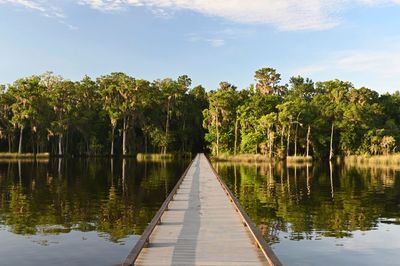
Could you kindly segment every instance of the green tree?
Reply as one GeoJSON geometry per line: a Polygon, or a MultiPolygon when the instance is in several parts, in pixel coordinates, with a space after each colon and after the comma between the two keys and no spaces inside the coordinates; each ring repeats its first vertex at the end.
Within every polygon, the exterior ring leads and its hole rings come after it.
{"type": "Polygon", "coordinates": [[[220,82],[218,90],[209,92],[208,96],[209,100],[209,108],[203,111],[204,119],[203,124],[208,130],[205,136],[206,141],[210,142],[212,153],[218,156],[222,150],[222,152],[231,152],[234,145],[234,132],[236,116],[236,109],[238,104],[239,96],[236,90],[236,87],[229,83],[225,82],[220,82]]]}
{"type": "Polygon", "coordinates": [[[285,93],[286,89],[286,87],[284,86],[280,86],[279,83],[281,79],[281,75],[275,70],[277,69],[269,68],[263,68],[256,71],[254,76],[256,80],[257,84],[256,85],[256,89],[262,94],[276,94],[280,95],[285,93]]]}
{"type": "Polygon", "coordinates": [[[55,84],[55,85],[49,93],[50,95],[50,104],[54,112],[54,118],[51,123],[50,134],[58,139],[58,156],[62,156],[66,153],[65,149],[69,146],[65,142],[65,138],[68,131],[74,121],[73,115],[75,111],[77,104],[77,92],[76,94],[77,87],[76,83],[68,80],[64,80],[55,84]]]}
{"type": "Polygon", "coordinates": [[[12,86],[11,85],[9,89],[15,100],[11,106],[13,115],[11,121],[15,128],[19,128],[19,136],[18,153],[22,153],[22,148],[24,128],[30,126],[35,133],[39,124],[39,108],[41,99],[41,95],[42,87],[40,84],[40,76],[31,76],[31,77],[20,79],[14,82],[12,86]]]}
{"type": "MultiPolygon", "coordinates": [[[[258,147],[261,143],[265,143],[267,137],[261,128],[259,128],[259,119],[268,114],[277,112],[277,105],[282,102],[282,97],[275,94],[264,94],[257,89],[255,90],[251,86],[247,91],[247,95],[242,98],[240,105],[238,108],[238,118],[240,123],[241,145],[240,143],[241,152],[248,153],[257,152],[258,147]]],[[[270,130],[276,129],[276,125],[270,130]]]]}
{"type": "MultiPolygon", "coordinates": [[[[125,138],[127,129],[126,120],[126,112],[128,107],[128,103],[124,101],[129,97],[127,93],[128,87],[132,86],[132,79],[124,74],[122,73],[112,73],[109,75],[102,76],[97,79],[100,89],[100,94],[102,98],[103,103],[103,107],[109,117],[111,125],[111,148],[110,155],[114,157],[114,148],[115,132],[117,125],[118,120],[124,118],[123,133],[125,138]]],[[[123,152],[127,152],[124,146],[123,148],[123,152]]],[[[124,141],[123,146],[126,145],[124,141]]]]}
{"type": "Polygon", "coordinates": [[[294,156],[297,156],[298,152],[299,128],[300,126],[303,130],[303,137],[305,134],[305,142],[306,156],[309,156],[311,140],[310,141],[311,134],[311,130],[314,121],[317,115],[316,111],[311,102],[315,94],[314,82],[308,78],[304,79],[302,76],[290,77],[290,84],[288,93],[285,99],[286,102],[290,102],[291,109],[297,119],[293,122],[295,127],[294,144],[294,156]],[[306,127],[308,129],[305,131],[306,127]]]}
{"type": "Polygon", "coordinates": [[[273,129],[274,126],[277,122],[277,114],[273,112],[268,114],[261,117],[258,121],[260,127],[262,132],[266,132],[266,142],[262,144],[264,145],[262,146],[268,149],[269,158],[272,159],[273,157],[273,152],[275,136],[275,132],[273,129]]]}
{"type": "Polygon", "coordinates": [[[339,129],[344,112],[348,103],[347,94],[349,90],[353,88],[353,85],[349,82],[337,80],[330,80],[332,81],[318,82],[316,84],[316,95],[313,99],[313,104],[320,110],[319,119],[319,125],[322,130],[316,134],[324,134],[319,137],[319,144],[326,147],[327,141],[325,128],[331,128],[330,132],[329,145],[329,159],[332,160],[334,155],[334,136],[335,128],[339,129]]]}
{"type": "Polygon", "coordinates": [[[166,153],[169,145],[172,141],[170,133],[171,121],[173,116],[177,114],[177,107],[181,101],[188,90],[191,84],[191,80],[188,76],[184,75],[179,77],[176,81],[172,79],[166,78],[168,79],[158,80],[154,82],[154,86],[160,90],[161,94],[161,101],[164,107],[165,117],[165,128],[164,145],[162,148],[162,153],[166,153]]]}
{"type": "Polygon", "coordinates": [[[10,93],[6,91],[6,87],[2,84],[0,87],[0,140],[4,139],[5,138],[7,139],[8,147],[8,152],[12,152],[12,140],[14,132],[14,129],[12,123],[11,124],[12,118],[12,106],[14,102],[15,99],[12,97],[10,93]]]}
{"type": "Polygon", "coordinates": [[[346,156],[347,155],[354,154],[360,151],[360,144],[362,141],[363,136],[365,136],[368,130],[375,129],[380,125],[376,122],[381,119],[382,111],[378,103],[378,93],[365,88],[356,89],[352,87],[347,94],[347,105],[344,109],[342,118],[339,124],[340,130],[340,148],[346,156]]]}

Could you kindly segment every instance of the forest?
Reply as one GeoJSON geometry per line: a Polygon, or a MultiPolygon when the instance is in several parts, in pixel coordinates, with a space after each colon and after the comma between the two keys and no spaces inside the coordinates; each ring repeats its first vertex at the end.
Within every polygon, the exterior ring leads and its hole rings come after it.
{"type": "Polygon", "coordinates": [[[374,155],[395,153],[400,139],[400,92],[380,95],[375,91],[366,87],[356,88],[351,82],[338,80],[318,82],[299,76],[290,77],[288,84],[282,84],[280,74],[273,68],[268,67],[257,70],[254,75],[255,83],[246,88],[240,89],[228,82],[221,82],[218,88],[210,90],[200,85],[192,87],[192,81],[186,74],[174,79],[168,78],[151,81],[135,78],[121,72],[100,76],[94,80],[87,76],[79,81],[67,80],[50,72],[19,79],[9,85],[0,85],[0,153],[48,153],[53,156],[73,155],[78,156],[126,156],[141,153],[191,153],[203,151],[214,155],[261,154],[269,158],[284,159],[290,156],[313,158],[332,158],[339,155],[374,155]]]}

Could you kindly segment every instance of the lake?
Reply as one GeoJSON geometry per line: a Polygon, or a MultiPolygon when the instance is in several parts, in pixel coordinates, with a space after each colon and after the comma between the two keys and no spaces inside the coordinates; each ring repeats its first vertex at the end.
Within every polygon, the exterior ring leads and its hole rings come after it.
{"type": "Polygon", "coordinates": [[[35,162],[29,161],[0,161],[0,265],[114,265],[120,262],[127,256],[139,237],[177,181],[189,162],[185,161],[175,162],[137,162],[132,159],[111,161],[106,159],[74,160],[70,159],[35,162]]]}
{"type": "MultiPolygon", "coordinates": [[[[139,162],[133,159],[119,160],[94,159],[86,160],[69,159],[44,161],[0,161],[0,265],[115,265],[124,259],[177,181],[189,162],[184,160],[176,162],[166,161],[153,161],[139,162]]],[[[400,167],[360,165],[299,164],[295,165],[247,164],[217,163],[213,164],[281,260],[286,265],[398,265],[400,246],[400,167]]]]}
{"type": "Polygon", "coordinates": [[[362,165],[296,164],[290,165],[217,163],[213,162],[214,166],[230,188],[252,220],[256,223],[264,236],[284,265],[399,265],[400,253],[400,167],[394,167],[374,165],[362,165]]]}

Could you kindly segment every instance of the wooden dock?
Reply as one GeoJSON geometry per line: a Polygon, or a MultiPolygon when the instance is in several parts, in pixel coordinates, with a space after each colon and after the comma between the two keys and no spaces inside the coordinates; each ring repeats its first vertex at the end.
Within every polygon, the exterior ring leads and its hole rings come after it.
{"type": "Polygon", "coordinates": [[[282,265],[267,244],[260,233],[215,171],[204,154],[198,154],[191,163],[143,234],[122,265],[149,265],[154,266],[163,265],[282,265]]]}

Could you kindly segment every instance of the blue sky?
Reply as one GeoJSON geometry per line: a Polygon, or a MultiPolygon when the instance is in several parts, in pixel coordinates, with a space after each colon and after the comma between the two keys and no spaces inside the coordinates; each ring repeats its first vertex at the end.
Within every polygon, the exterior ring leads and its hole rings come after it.
{"type": "Polygon", "coordinates": [[[356,87],[366,86],[381,93],[400,90],[400,0],[247,0],[32,0],[0,0],[0,83],[10,83],[18,78],[50,70],[68,79],[79,80],[86,74],[93,77],[117,71],[125,72],[135,77],[150,80],[187,74],[192,78],[194,84],[202,84],[208,89],[215,89],[220,81],[228,81],[242,89],[254,82],[254,71],[262,67],[274,67],[282,74],[283,82],[287,82],[290,76],[301,75],[319,81],[337,78],[353,82],[356,87]]]}

